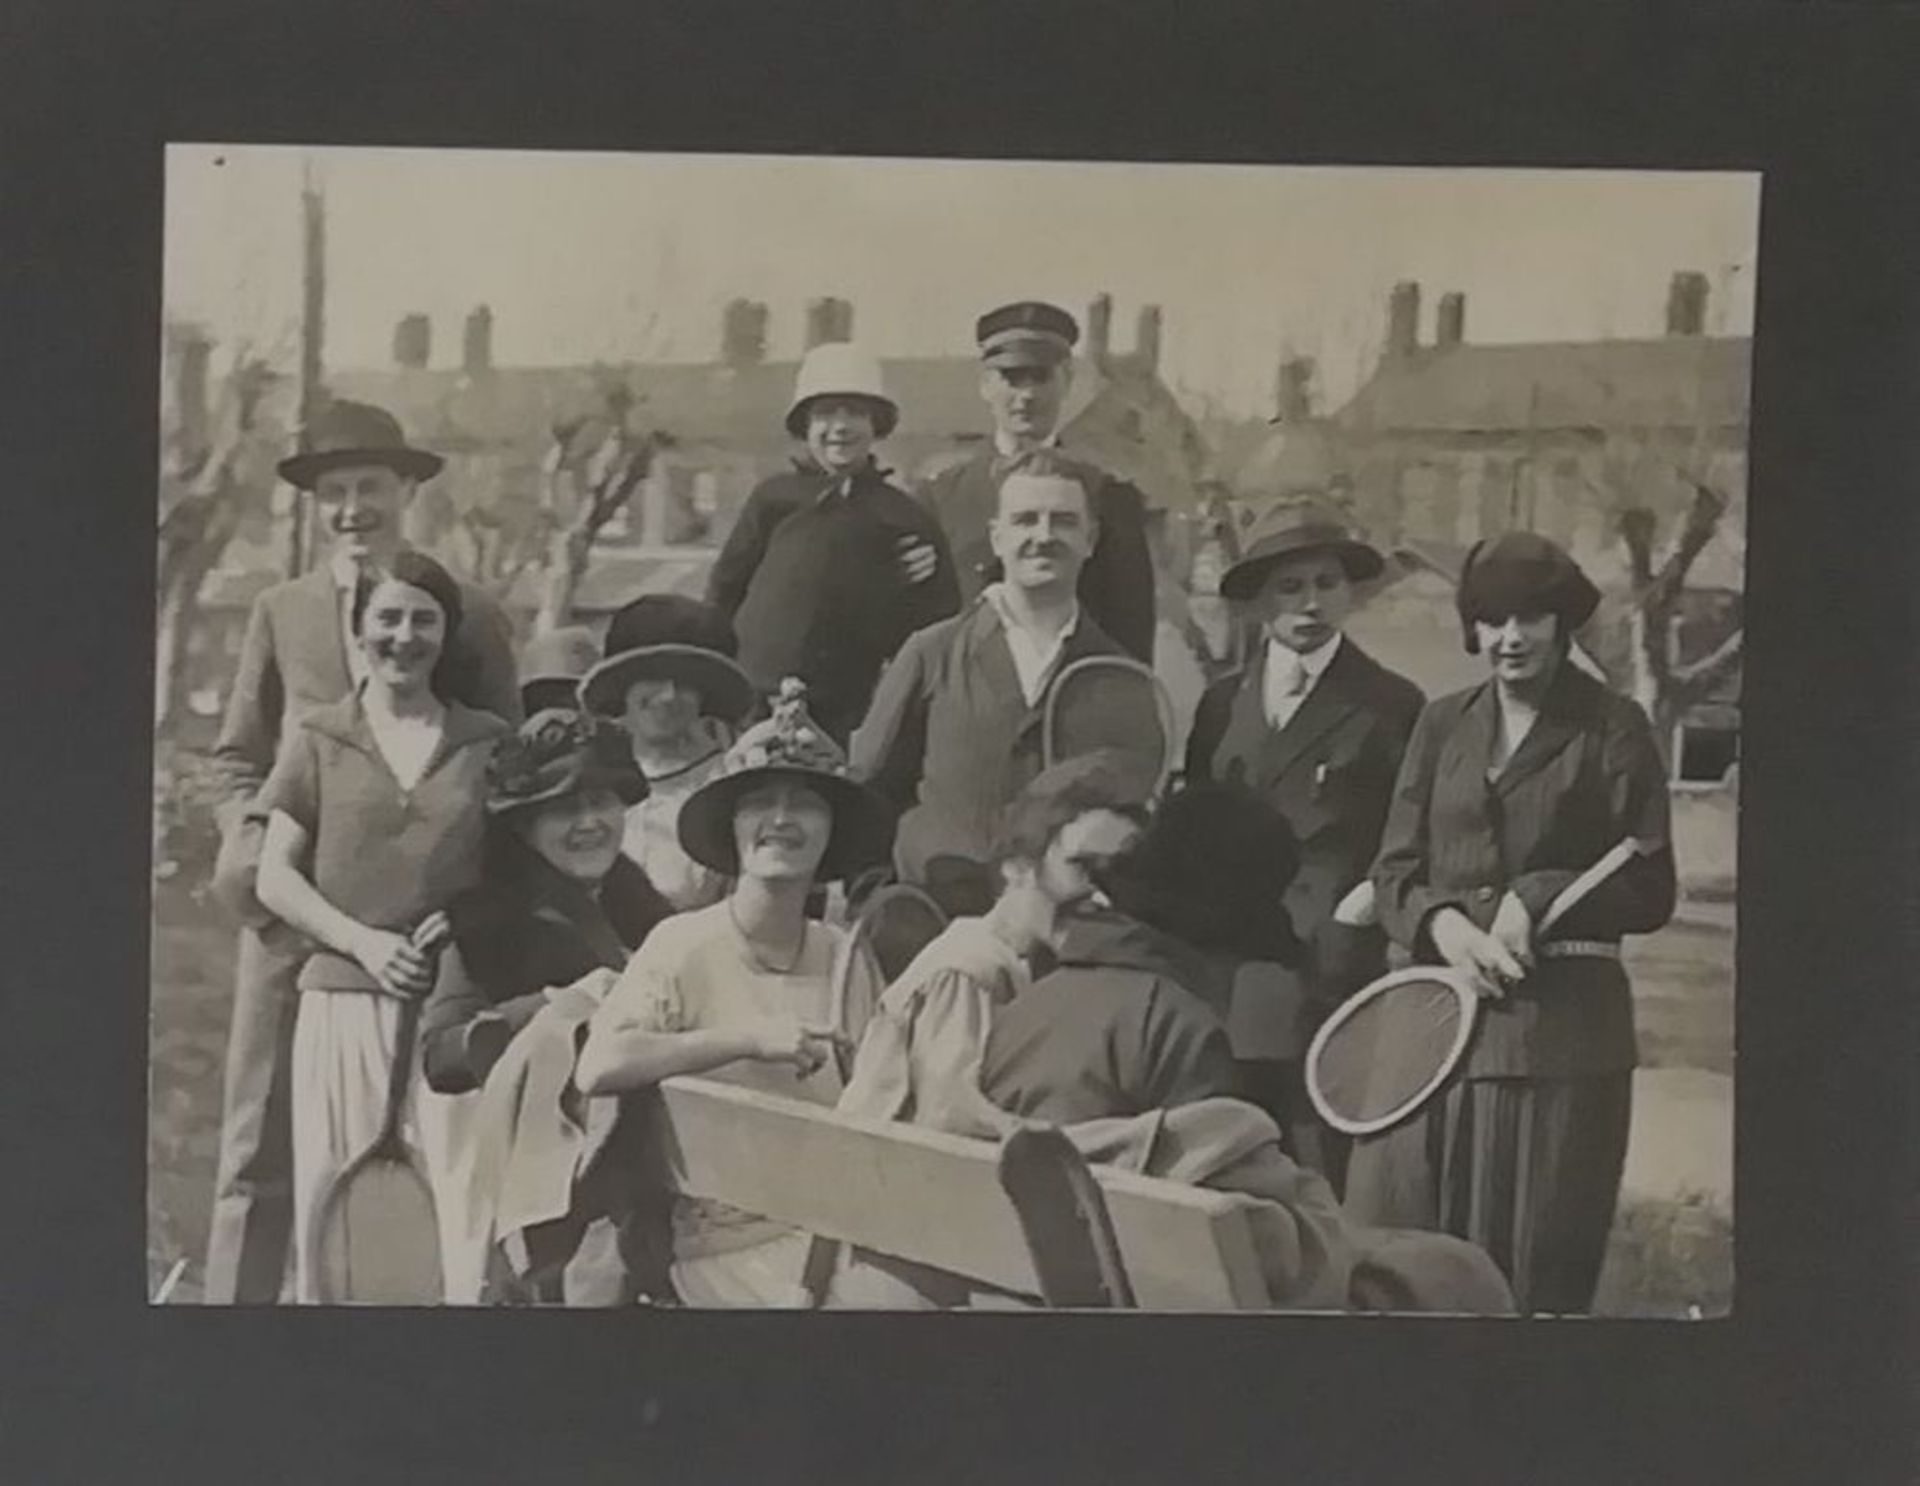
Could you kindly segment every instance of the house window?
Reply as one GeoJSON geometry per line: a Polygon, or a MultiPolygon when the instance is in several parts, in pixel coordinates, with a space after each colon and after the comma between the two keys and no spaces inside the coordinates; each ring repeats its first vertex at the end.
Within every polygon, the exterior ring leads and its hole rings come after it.
{"type": "Polygon", "coordinates": [[[1677,785],[1712,786],[1725,783],[1729,772],[1738,760],[1738,728],[1730,723],[1716,720],[1711,722],[1684,721],[1676,727],[1673,754],[1673,780],[1677,785]]]}

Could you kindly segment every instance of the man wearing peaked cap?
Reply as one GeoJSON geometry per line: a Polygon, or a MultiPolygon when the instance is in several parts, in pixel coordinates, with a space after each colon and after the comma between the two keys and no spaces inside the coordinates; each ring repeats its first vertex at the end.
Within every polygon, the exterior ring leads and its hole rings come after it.
{"type": "MultiPolygon", "coordinates": [[[[311,492],[330,543],[329,560],[306,574],[266,589],[254,602],[213,758],[221,794],[215,811],[223,836],[214,879],[215,894],[252,921],[242,930],[228,1043],[220,1150],[207,1263],[205,1295],[210,1303],[272,1303],[280,1294],[292,1222],[290,1046],[301,946],[254,903],[252,886],[265,824],[252,807],[286,733],[301,714],[343,698],[360,683],[361,647],[350,642],[352,597],[361,574],[381,568],[404,546],[402,518],[416,486],[442,468],[440,456],[410,445],[393,415],[371,404],[336,399],[317,414],[278,471],[285,480],[311,492]]],[[[448,640],[448,698],[517,723],[521,715],[507,617],[486,593],[462,583],[460,624],[448,640]]]]}
{"type": "MultiPolygon", "coordinates": [[[[1079,326],[1067,311],[1040,301],[1020,301],[991,310],[976,320],[975,335],[981,360],[980,393],[993,418],[992,443],[972,458],[938,474],[922,488],[921,497],[938,519],[957,567],[963,602],[972,600],[999,575],[986,530],[994,512],[998,484],[1013,461],[1034,449],[1060,443],[1059,422],[1072,379],[1072,355],[1079,338],[1079,326]]],[[[1151,664],[1155,630],[1154,573],[1145,530],[1144,499],[1135,487],[1108,476],[1102,481],[1093,501],[1098,540],[1080,576],[1079,597],[1096,623],[1134,657],[1151,664]]]]}
{"type": "Polygon", "coordinates": [[[1385,969],[1385,935],[1359,911],[1335,912],[1366,877],[1381,838],[1399,766],[1424,697],[1413,683],[1381,666],[1341,631],[1362,586],[1385,572],[1382,554],[1353,534],[1340,511],[1321,496],[1300,496],[1277,501],[1257,522],[1243,556],[1222,575],[1222,594],[1258,616],[1262,639],[1242,671],[1216,682],[1202,698],[1189,741],[1186,770],[1188,780],[1241,780],[1279,808],[1300,842],[1300,867],[1286,893],[1286,908],[1312,955],[1299,967],[1271,966],[1242,977],[1236,987],[1228,1026],[1249,1084],[1285,1132],[1294,1154],[1340,1185],[1346,1148],[1314,1116],[1300,1075],[1301,1059],[1318,1023],[1342,998],[1385,969]]]}
{"type": "Polygon", "coordinates": [[[884,385],[879,361],[862,348],[842,342],[813,347],[802,362],[784,426],[804,448],[793,469],[765,480],[751,492],[710,573],[707,598],[731,621],[739,637],[739,664],[764,695],[790,674],[807,683],[814,718],[830,735],[843,744],[866,707],[881,666],[910,634],[955,612],[960,603],[954,568],[939,527],[920,504],[892,483],[872,455],[873,445],[893,432],[901,412],[884,385]]]}

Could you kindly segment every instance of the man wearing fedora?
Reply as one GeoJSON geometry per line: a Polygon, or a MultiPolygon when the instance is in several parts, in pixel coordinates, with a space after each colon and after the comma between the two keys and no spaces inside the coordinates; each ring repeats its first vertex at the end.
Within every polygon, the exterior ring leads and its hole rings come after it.
{"type": "Polygon", "coordinates": [[[739,662],[764,696],[790,675],[806,682],[814,720],[843,745],[865,710],[881,668],[912,632],[956,613],[960,602],[954,567],[939,526],[917,501],[890,482],[871,450],[896,427],[900,409],[884,388],[878,360],[857,345],[830,342],[809,350],[799,369],[785,427],[806,451],[792,469],[765,480],[751,492],[709,575],[708,598],[732,623],[740,641],[739,662]]]}
{"type": "MultiPolygon", "coordinates": [[[[920,495],[937,517],[957,566],[963,601],[970,601],[999,575],[988,530],[1001,477],[1014,460],[1035,448],[1060,446],[1059,423],[1072,380],[1072,352],[1080,334],[1076,320],[1064,310],[1040,301],[1023,301],[996,308],[977,319],[975,331],[981,359],[980,392],[994,423],[991,446],[929,480],[920,495]]],[[[1144,499],[1132,485],[1103,474],[1092,501],[1100,538],[1081,571],[1078,598],[1097,625],[1137,659],[1152,664],[1155,632],[1155,578],[1145,527],[1144,499]]]]}
{"type": "Polygon", "coordinates": [[[1187,747],[1188,780],[1241,780],[1279,807],[1300,842],[1301,864],[1284,899],[1293,924],[1313,953],[1299,969],[1264,965],[1241,975],[1228,1019],[1236,1053],[1263,1105],[1279,1120],[1298,1156],[1320,1167],[1338,1187],[1345,1150],[1313,1116],[1300,1077],[1301,1061],[1318,1021],[1346,995],[1385,969],[1385,939],[1365,908],[1366,890],[1345,901],[1366,878],[1379,844],[1401,758],[1424,699],[1415,684],[1381,666],[1341,631],[1362,585],[1380,577],[1386,564],[1378,551],[1352,535],[1339,511],[1321,496],[1283,499],[1262,515],[1242,556],[1221,578],[1222,595],[1255,611],[1262,638],[1243,670],[1214,684],[1202,698],[1187,747]]]}
{"type": "MultiPolygon", "coordinates": [[[[354,590],[362,573],[382,567],[404,544],[400,521],[416,486],[442,469],[441,457],[409,445],[396,419],[378,407],[340,399],[322,410],[304,432],[298,452],[278,465],[280,477],[311,493],[331,541],[327,564],[265,590],[254,602],[213,760],[221,783],[216,815],[222,838],[214,879],[215,893],[244,917],[226,1065],[220,1151],[204,1290],[209,1303],[272,1303],[281,1292],[292,1223],[290,1049],[302,944],[260,908],[251,892],[265,824],[252,807],[281,744],[301,715],[347,696],[361,682],[365,661],[350,636],[354,590]]],[[[449,698],[517,723],[521,713],[506,617],[489,596],[462,584],[462,622],[449,643],[445,676],[449,698]]]]}

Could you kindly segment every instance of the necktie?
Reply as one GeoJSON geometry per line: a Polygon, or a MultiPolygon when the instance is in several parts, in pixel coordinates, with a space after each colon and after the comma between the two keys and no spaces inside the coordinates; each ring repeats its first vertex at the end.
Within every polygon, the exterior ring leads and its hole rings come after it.
{"type": "Polygon", "coordinates": [[[1286,721],[1298,699],[1306,689],[1308,677],[1303,661],[1297,653],[1283,647],[1276,647],[1269,675],[1269,720],[1278,726],[1286,721]]]}

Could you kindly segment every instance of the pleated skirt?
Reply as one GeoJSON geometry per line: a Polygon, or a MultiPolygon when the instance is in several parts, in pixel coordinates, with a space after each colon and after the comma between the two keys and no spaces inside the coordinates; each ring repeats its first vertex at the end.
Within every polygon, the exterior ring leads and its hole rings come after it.
{"type": "MultiPolygon", "coordinates": [[[[335,1176],[376,1139],[383,1121],[402,1007],[393,997],[365,990],[308,990],[301,993],[293,1035],[291,1080],[296,1298],[306,1304],[319,1303],[319,1275],[311,1240],[315,1214],[335,1176]]],[[[443,1095],[426,1088],[416,1059],[401,1116],[400,1136],[432,1188],[447,1303],[478,1304],[485,1272],[488,1235],[473,1183],[478,1094],[443,1095]]]]}
{"type": "Polygon", "coordinates": [[[1617,1202],[1631,1119],[1631,1072],[1562,1079],[1493,1078],[1459,1081],[1443,1091],[1418,1115],[1393,1129],[1354,1141],[1347,1171],[1344,1203],[1349,1215],[1362,1223],[1450,1232],[1482,1246],[1507,1277],[1523,1313],[1575,1314],[1590,1310],[1617,1202]]]}

